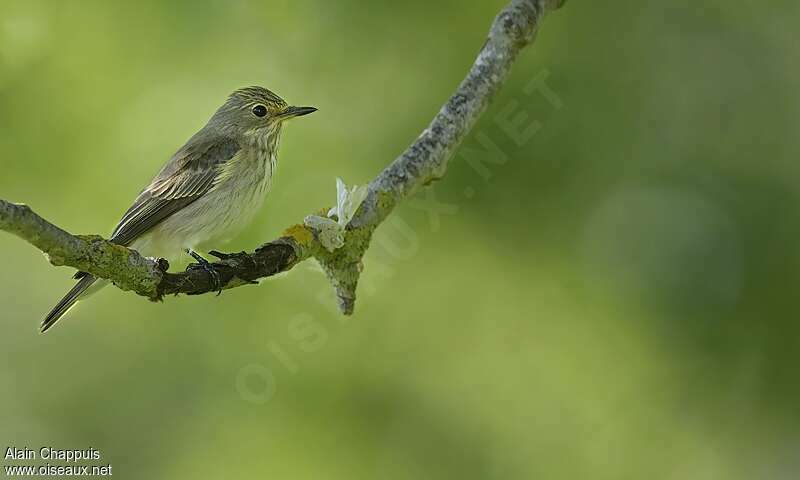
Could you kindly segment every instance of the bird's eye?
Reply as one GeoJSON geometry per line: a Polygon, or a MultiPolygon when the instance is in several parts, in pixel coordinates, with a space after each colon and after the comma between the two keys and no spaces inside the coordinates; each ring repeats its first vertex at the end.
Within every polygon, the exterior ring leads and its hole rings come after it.
{"type": "Polygon", "coordinates": [[[258,117],[264,117],[267,113],[267,108],[263,105],[258,105],[254,106],[252,110],[253,114],[257,116],[258,117]]]}

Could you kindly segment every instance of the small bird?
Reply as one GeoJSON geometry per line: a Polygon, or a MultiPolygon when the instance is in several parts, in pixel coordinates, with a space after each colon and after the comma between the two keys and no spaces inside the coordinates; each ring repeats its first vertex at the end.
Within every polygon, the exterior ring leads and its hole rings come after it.
{"type": "MultiPolygon", "coordinates": [[[[265,88],[254,86],[236,90],[214,114],[204,127],[193,136],[170,159],[145,189],[141,192],[114,229],[110,241],[136,250],[146,256],[155,256],[170,259],[187,252],[204,268],[210,264],[195,251],[232,237],[251,220],[271,187],[282,126],[286,120],[315,112],[317,108],[289,106],[282,98],[265,88]]],[[[109,283],[86,272],[77,272],[74,278],[79,281],[47,315],[41,325],[41,332],[47,331],[79,300],[109,283]]]]}

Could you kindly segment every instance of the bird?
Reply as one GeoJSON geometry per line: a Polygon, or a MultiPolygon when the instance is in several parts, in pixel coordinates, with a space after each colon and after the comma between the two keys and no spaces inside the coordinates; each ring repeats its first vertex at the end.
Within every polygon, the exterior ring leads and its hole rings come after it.
{"type": "MultiPolygon", "coordinates": [[[[211,270],[208,263],[197,251],[216,242],[222,242],[233,236],[251,221],[270,189],[275,171],[282,128],[284,121],[318,111],[315,107],[291,106],[279,96],[264,87],[250,86],[234,91],[201,129],[174,153],[148,185],[140,193],[118,223],[109,240],[114,243],[134,249],[143,255],[162,258],[176,258],[187,253],[197,261],[199,266],[211,270]]],[[[108,281],[84,272],[74,274],[77,283],[47,314],[41,324],[42,334],[49,329],[80,300],[106,285],[108,281]]]]}

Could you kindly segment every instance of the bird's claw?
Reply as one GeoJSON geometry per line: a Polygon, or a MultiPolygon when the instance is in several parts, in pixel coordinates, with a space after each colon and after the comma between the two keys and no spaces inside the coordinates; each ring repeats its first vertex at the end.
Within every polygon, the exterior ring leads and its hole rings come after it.
{"type": "Polygon", "coordinates": [[[224,253],[214,250],[208,252],[210,256],[211,255],[221,260],[225,260],[239,256],[246,255],[246,252],[242,251],[243,252],[228,254],[229,253],[224,253]]]}
{"type": "MultiPolygon", "coordinates": [[[[242,251],[238,253],[223,253],[215,250],[211,250],[209,254],[221,260],[226,260],[238,258],[241,258],[248,262],[252,268],[256,268],[256,265],[254,261],[251,257],[246,251],[242,251]]],[[[254,285],[258,285],[259,282],[251,280],[241,279],[248,284],[254,285]]]]}
{"type": "MultiPolygon", "coordinates": [[[[217,296],[221,295],[222,291],[222,287],[218,272],[214,268],[210,262],[192,250],[187,250],[188,254],[198,262],[191,264],[187,267],[187,270],[202,270],[209,275],[211,287],[211,291],[217,291],[217,296]]],[[[216,256],[213,251],[209,253],[216,256]]]]}

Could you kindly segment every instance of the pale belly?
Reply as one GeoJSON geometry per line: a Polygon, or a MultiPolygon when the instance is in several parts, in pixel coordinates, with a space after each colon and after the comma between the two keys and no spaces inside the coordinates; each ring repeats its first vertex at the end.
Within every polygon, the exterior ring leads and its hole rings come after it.
{"type": "Polygon", "coordinates": [[[192,259],[184,252],[187,248],[203,253],[215,249],[224,251],[224,244],[250,223],[262,204],[264,199],[270,188],[274,165],[274,160],[255,163],[254,159],[250,164],[244,162],[224,181],[220,183],[201,198],[166,219],[149,232],[133,242],[131,246],[145,256],[165,258],[172,263],[184,264],[192,259]]]}

